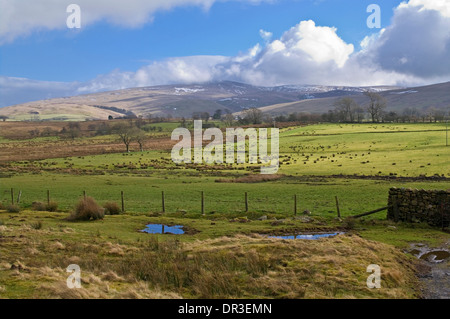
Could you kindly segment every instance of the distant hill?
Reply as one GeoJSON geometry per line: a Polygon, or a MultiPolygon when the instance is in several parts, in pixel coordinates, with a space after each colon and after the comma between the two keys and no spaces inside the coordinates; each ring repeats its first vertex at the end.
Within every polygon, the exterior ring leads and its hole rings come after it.
{"type": "Polygon", "coordinates": [[[14,120],[28,120],[32,119],[51,120],[67,120],[106,119],[110,116],[116,118],[132,113],[138,116],[158,116],[191,117],[194,112],[207,112],[212,115],[218,109],[235,113],[251,107],[255,107],[272,114],[286,114],[296,112],[302,112],[321,113],[333,108],[333,104],[336,99],[343,96],[352,96],[360,105],[368,102],[362,93],[368,89],[379,91],[388,101],[389,109],[399,110],[409,107],[415,107],[421,110],[429,107],[444,108],[450,105],[450,82],[415,88],[381,87],[352,87],[300,85],[296,86],[260,87],[234,82],[226,81],[210,83],[187,85],[171,85],[136,88],[39,101],[0,108],[0,116],[6,116],[14,120]]]}
{"type": "MultiPolygon", "coordinates": [[[[380,91],[381,95],[386,98],[387,104],[387,111],[395,111],[400,113],[407,108],[415,108],[420,112],[425,113],[429,108],[444,109],[450,108],[450,82],[420,87],[396,89],[392,90],[380,91]]],[[[334,103],[338,98],[334,96],[328,97],[272,105],[260,108],[264,112],[274,115],[288,114],[296,112],[323,113],[334,108],[334,103]]],[[[362,93],[347,95],[354,99],[360,105],[367,106],[369,102],[368,98],[362,93]]]]}

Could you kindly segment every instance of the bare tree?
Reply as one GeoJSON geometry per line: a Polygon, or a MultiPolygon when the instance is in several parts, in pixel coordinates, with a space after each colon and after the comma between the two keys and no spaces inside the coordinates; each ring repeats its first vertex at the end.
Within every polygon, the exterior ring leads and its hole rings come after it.
{"type": "Polygon", "coordinates": [[[114,127],[114,130],[126,147],[126,152],[128,153],[130,152],[129,147],[131,143],[135,137],[138,129],[135,127],[131,127],[128,125],[124,123],[120,123],[114,127]]]}
{"type": "Polygon", "coordinates": [[[334,105],[335,107],[336,112],[341,115],[341,119],[345,122],[354,122],[356,115],[357,108],[359,107],[355,100],[351,98],[347,97],[345,97],[336,101],[334,105]]]}
{"type": "Polygon", "coordinates": [[[372,121],[373,122],[379,122],[382,113],[386,107],[387,103],[384,97],[377,93],[375,92],[367,91],[363,94],[368,97],[370,101],[367,109],[369,114],[370,114],[372,121]]]}
{"type": "Polygon", "coordinates": [[[132,134],[135,138],[136,142],[139,144],[140,152],[144,152],[144,144],[147,138],[146,132],[142,130],[138,129],[133,132],[132,133],[132,134]]]}
{"type": "Polygon", "coordinates": [[[251,108],[247,110],[246,110],[242,113],[244,117],[244,120],[250,124],[261,124],[263,119],[263,115],[262,111],[256,108],[251,108]]]}

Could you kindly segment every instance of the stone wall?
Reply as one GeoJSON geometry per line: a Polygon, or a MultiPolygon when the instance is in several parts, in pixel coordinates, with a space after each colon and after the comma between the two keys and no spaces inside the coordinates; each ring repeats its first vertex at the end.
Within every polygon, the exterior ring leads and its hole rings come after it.
{"type": "Polygon", "coordinates": [[[388,203],[389,207],[388,212],[388,219],[399,221],[416,222],[426,222],[434,226],[445,227],[449,227],[450,221],[450,191],[436,190],[423,190],[400,188],[391,188],[389,192],[389,198],[388,203]]]}

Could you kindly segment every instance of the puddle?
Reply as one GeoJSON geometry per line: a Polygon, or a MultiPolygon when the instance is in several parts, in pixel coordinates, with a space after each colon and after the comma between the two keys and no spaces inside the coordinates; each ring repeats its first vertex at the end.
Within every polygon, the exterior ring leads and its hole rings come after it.
{"type": "Polygon", "coordinates": [[[450,257],[450,252],[443,250],[434,250],[436,251],[431,251],[420,256],[420,259],[425,260],[431,262],[441,262],[445,260],[450,257]]]}
{"type": "Polygon", "coordinates": [[[433,263],[439,263],[444,261],[450,258],[450,253],[448,250],[442,249],[431,249],[422,244],[413,244],[412,246],[411,244],[411,249],[407,252],[422,260],[424,260],[433,263]]]}
{"type": "Polygon", "coordinates": [[[318,240],[322,238],[330,238],[335,237],[339,235],[344,234],[343,232],[338,232],[334,233],[330,233],[310,234],[306,234],[292,235],[274,236],[270,235],[267,237],[272,238],[288,239],[313,240],[318,240]]]}
{"type": "Polygon", "coordinates": [[[181,235],[185,233],[184,229],[183,231],[183,226],[180,225],[170,226],[162,224],[150,224],[146,226],[146,228],[141,231],[146,233],[153,234],[168,234],[181,235]]]}

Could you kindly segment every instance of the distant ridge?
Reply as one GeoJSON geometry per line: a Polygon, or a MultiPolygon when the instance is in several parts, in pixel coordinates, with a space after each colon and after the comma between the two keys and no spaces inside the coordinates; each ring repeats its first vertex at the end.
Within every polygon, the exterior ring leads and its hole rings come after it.
{"type": "Polygon", "coordinates": [[[450,106],[450,82],[412,88],[404,88],[384,86],[372,87],[355,87],[300,85],[291,85],[272,87],[260,87],[237,82],[225,81],[199,84],[183,85],[169,85],[135,88],[39,101],[0,108],[0,116],[6,116],[13,120],[28,120],[32,119],[49,120],[71,120],[106,119],[111,116],[115,118],[132,113],[138,116],[191,117],[194,112],[207,112],[212,115],[218,108],[224,112],[238,112],[251,107],[261,108],[262,111],[272,114],[287,114],[295,112],[323,113],[333,108],[334,101],[343,96],[350,96],[363,106],[368,101],[362,93],[367,90],[378,91],[388,100],[388,110],[401,111],[407,107],[416,108],[421,111],[431,108],[443,109],[450,106]]]}

